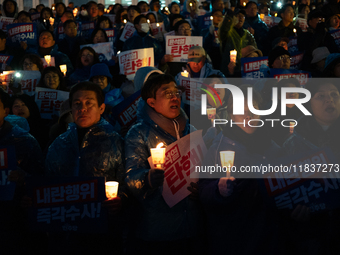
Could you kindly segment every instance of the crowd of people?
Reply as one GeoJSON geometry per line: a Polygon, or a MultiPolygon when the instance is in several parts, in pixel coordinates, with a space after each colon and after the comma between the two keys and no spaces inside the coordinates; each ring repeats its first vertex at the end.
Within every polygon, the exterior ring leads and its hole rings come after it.
{"type": "MultiPolygon", "coordinates": [[[[58,116],[43,118],[34,94],[26,94],[12,76],[10,82],[0,77],[0,149],[14,147],[17,167],[8,172],[8,181],[16,184],[14,197],[8,201],[0,201],[0,237],[4,254],[83,254],[113,252],[122,254],[339,254],[340,215],[338,199],[340,182],[336,174],[339,170],[340,156],[340,86],[337,79],[340,75],[340,46],[335,35],[340,26],[340,3],[336,0],[311,2],[307,0],[267,3],[258,3],[246,0],[234,1],[212,0],[201,5],[195,0],[176,0],[163,9],[159,0],[139,1],[137,5],[123,6],[119,4],[107,6],[91,1],[79,7],[71,3],[66,7],[61,1],[48,8],[41,4],[27,11],[19,10],[16,1],[4,0],[1,10],[2,17],[13,18],[13,23],[35,23],[38,45],[32,45],[23,40],[15,45],[6,31],[0,29],[0,55],[12,56],[11,63],[2,65],[2,71],[33,71],[41,74],[37,87],[69,93],[68,99],[62,102],[58,116]],[[220,151],[235,151],[234,167],[251,166],[264,159],[281,165],[281,158],[290,158],[300,154],[311,155],[318,149],[328,149],[336,170],[331,181],[327,178],[299,180],[298,194],[290,190],[276,198],[276,207],[272,204],[258,179],[228,177],[201,178],[196,182],[189,182],[187,190],[191,193],[171,207],[163,197],[165,182],[175,182],[185,174],[183,167],[176,168],[176,176],[164,171],[165,167],[154,167],[149,164],[150,150],[160,143],[167,147],[198,130],[202,130],[202,139],[207,150],[201,162],[202,166],[214,166],[221,163],[220,151]],[[27,179],[34,178],[69,177],[105,177],[106,181],[119,181],[119,190],[117,198],[102,200],[102,207],[107,213],[109,231],[104,233],[50,232],[32,232],[28,214],[34,205],[34,199],[27,191],[27,179]],[[207,108],[216,108],[215,119],[227,120],[235,125],[213,125],[211,119],[187,101],[189,87],[183,88],[181,81],[186,78],[193,79],[206,85],[206,89],[199,91],[213,96],[207,98],[207,108]],[[127,78],[119,62],[119,52],[153,47],[155,66],[143,66],[137,70],[133,80],[127,78]],[[186,37],[196,36],[202,38],[202,46],[192,46],[187,50],[187,62],[174,62],[174,55],[166,53],[166,33],[186,37]],[[134,123],[124,126],[114,117],[118,107],[139,92],[141,97],[135,106],[134,123]],[[285,97],[295,101],[303,96],[294,89],[304,87],[312,98],[304,105],[311,115],[306,115],[297,104],[281,104],[281,94],[274,100],[273,86],[279,90],[290,88],[285,97]],[[213,86],[226,83],[235,84],[246,97],[252,98],[252,108],[245,99],[244,114],[234,114],[235,99],[228,89],[213,86]],[[261,127],[259,123],[263,117],[254,114],[254,110],[269,109],[275,101],[279,107],[265,118],[298,120],[296,127],[282,125],[278,122],[261,127]],[[256,79],[246,81],[242,60],[267,60],[258,69],[262,74],[256,79]],[[96,44],[111,42],[114,53],[109,60],[98,53],[96,44]],[[271,75],[276,71],[286,74],[307,74],[307,83],[292,77],[278,81],[271,75]],[[79,26],[92,21],[95,26],[90,34],[85,35],[79,32],[79,26]],[[135,31],[128,39],[122,40],[126,24],[133,24],[135,31]],[[164,31],[150,29],[153,23],[162,24],[164,31]],[[45,55],[54,58],[53,66],[45,63],[45,55]],[[114,40],[110,40],[107,34],[108,29],[114,29],[114,40]],[[200,16],[208,17],[209,25],[205,27],[200,16]],[[295,55],[300,55],[300,60],[291,62],[295,55]],[[59,69],[66,64],[67,72],[59,69]],[[315,187],[323,190],[315,194],[315,187]],[[327,193],[326,186],[334,192],[327,193]],[[286,114],[282,116],[283,106],[286,114]]],[[[293,183],[297,180],[290,176],[276,183],[293,183]]],[[[0,187],[7,181],[3,178],[0,187]]]]}

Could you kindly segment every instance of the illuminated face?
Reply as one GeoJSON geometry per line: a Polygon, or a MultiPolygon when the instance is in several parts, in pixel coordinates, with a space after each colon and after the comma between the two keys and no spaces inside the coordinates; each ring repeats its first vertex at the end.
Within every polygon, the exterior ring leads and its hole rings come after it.
{"type": "Polygon", "coordinates": [[[153,9],[156,13],[157,12],[159,11],[161,7],[160,2],[156,1],[156,3],[155,1],[153,5],[153,9]]]}
{"type": "Polygon", "coordinates": [[[148,18],[151,24],[152,23],[156,23],[156,19],[155,19],[154,15],[149,15],[148,18]]]}
{"type": "Polygon", "coordinates": [[[99,30],[96,34],[94,38],[93,37],[93,42],[94,44],[99,43],[107,42],[106,41],[106,39],[104,34],[103,31],[99,30]]]}
{"type": "Polygon", "coordinates": [[[245,16],[241,13],[240,12],[237,16],[239,21],[235,26],[237,28],[241,28],[243,25],[245,21],[245,16]]]}
{"type": "Polygon", "coordinates": [[[223,16],[222,12],[218,11],[219,12],[215,12],[213,16],[213,23],[216,28],[223,20],[223,16]]]}
{"type": "Polygon", "coordinates": [[[91,4],[88,9],[89,16],[92,18],[94,18],[98,16],[98,6],[95,4],[91,4]]]}
{"type": "Polygon", "coordinates": [[[39,37],[39,46],[42,48],[48,48],[54,46],[55,42],[51,34],[52,33],[46,32],[42,32],[39,37]]]}
{"type": "Polygon", "coordinates": [[[294,17],[294,12],[293,8],[289,6],[289,7],[286,8],[286,9],[281,15],[282,20],[286,22],[290,22],[291,23],[293,21],[294,17]]]}
{"type": "Polygon", "coordinates": [[[330,27],[333,27],[334,29],[338,29],[340,24],[339,21],[340,23],[339,16],[337,15],[335,15],[331,17],[330,22],[330,27]]]}
{"type": "Polygon", "coordinates": [[[27,119],[30,115],[29,109],[28,108],[25,103],[21,100],[20,99],[16,99],[13,104],[12,109],[13,114],[27,119]]]}
{"type": "Polygon", "coordinates": [[[64,31],[65,35],[68,35],[66,36],[73,38],[71,37],[76,37],[77,35],[77,25],[73,22],[71,23],[66,26],[64,31]]]}
{"type": "Polygon", "coordinates": [[[246,13],[247,17],[255,17],[257,15],[258,9],[256,4],[249,4],[245,11],[246,11],[246,13]]]}
{"type": "Polygon", "coordinates": [[[218,0],[214,2],[213,7],[214,10],[220,10],[222,13],[224,9],[224,4],[223,0],[218,0]]]}
{"type": "Polygon", "coordinates": [[[144,4],[140,5],[141,12],[144,13],[148,12],[149,7],[148,6],[146,3],[142,3],[144,4]]]}
{"type": "Polygon", "coordinates": [[[70,13],[66,12],[68,13],[64,13],[61,18],[61,20],[64,24],[67,20],[73,20],[74,18],[74,16],[70,13]]]}
{"type": "Polygon", "coordinates": [[[37,65],[30,60],[31,59],[26,58],[23,63],[23,70],[26,71],[39,71],[39,69],[37,65]]]}
{"type": "Polygon", "coordinates": [[[18,23],[32,23],[32,22],[28,16],[27,18],[27,16],[23,14],[19,16],[17,20],[18,20],[18,23]]]}
{"type": "Polygon", "coordinates": [[[58,74],[53,72],[48,72],[50,73],[46,73],[44,77],[44,83],[46,87],[52,89],[56,89],[58,88],[60,83],[59,76],[58,74]]]}
{"type": "Polygon", "coordinates": [[[290,67],[291,59],[290,61],[290,56],[288,55],[283,55],[278,57],[277,57],[273,63],[272,68],[276,68],[289,69],[290,67]]]}
{"type": "Polygon", "coordinates": [[[180,115],[180,108],[181,100],[180,96],[181,94],[178,89],[175,83],[171,82],[167,84],[164,84],[157,90],[155,98],[148,98],[147,101],[148,105],[154,109],[157,112],[161,114],[165,117],[171,119],[173,119],[180,115]]]}
{"type": "Polygon", "coordinates": [[[103,29],[108,29],[110,25],[108,20],[105,20],[100,23],[100,28],[103,29]]]}
{"type": "Polygon", "coordinates": [[[6,3],[6,10],[8,13],[12,13],[15,12],[15,4],[14,6],[13,2],[9,1],[6,3]]]}
{"type": "Polygon", "coordinates": [[[180,14],[180,6],[176,4],[173,4],[173,5],[170,10],[171,14],[180,14]]]}
{"type": "Polygon", "coordinates": [[[86,128],[90,127],[99,122],[101,115],[105,111],[105,106],[104,102],[100,107],[98,104],[96,93],[92,91],[87,91],[79,90],[73,95],[72,102],[72,114],[76,125],[81,128],[86,128]]]}
{"type": "Polygon", "coordinates": [[[43,19],[45,19],[48,23],[49,21],[49,19],[51,16],[49,11],[45,10],[42,15],[43,19]]]}
{"type": "Polygon", "coordinates": [[[94,57],[93,52],[92,54],[89,50],[85,49],[82,53],[81,58],[81,62],[83,66],[87,66],[92,65],[94,61],[94,57]]]}
{"type": "Polygon", "coordinates": [[[93,82],[101,87],[102,91],[103,90],[107,87],[108,84],[108,80],[106,76],[94,76],[93,78],[93,82]]]}
{"type": "Polygon", "coordinates": [[[61,16],[65,11],[65,9],[63,5],[61,4],[59,4],[56,9],[56,12],[58,16],[61,16]]]}
{"type": "Polygon", "coordinates": [[[188,23],[184,23],[180,25],[178,29],[178,35],[183,36],[191,36],[191,28],[189,24],[188,23]]]}
{"type": "Polygon", "coordinates": [[[284,49],[288,51],[288,45],[286,41],[281,41],[275,46],[280,46],[284,48],[284,49]]]}
{"type": "Polygon", "coordinates": [[[323,84],[319,89],[317,93],[313,96],[311,100],[311,104],[312,112],[314,117],[320,125],[324,125],[328,126],[332,124],[336,120],[340,117],[340,95],[338,89],[332,84],[323,84]]]}

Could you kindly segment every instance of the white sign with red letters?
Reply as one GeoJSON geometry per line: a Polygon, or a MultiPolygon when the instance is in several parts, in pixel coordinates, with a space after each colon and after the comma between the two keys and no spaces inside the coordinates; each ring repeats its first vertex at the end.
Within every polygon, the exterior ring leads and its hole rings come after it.
{"type": "Polygon", "coordinates": [[[203,46],[203,41],[202,36],[166,36],[166,54],[172,55],[173,57],[173,61],[171,62],[187,62],[188,60],[188,53],[189,49],[193,46],[203,46]]]}

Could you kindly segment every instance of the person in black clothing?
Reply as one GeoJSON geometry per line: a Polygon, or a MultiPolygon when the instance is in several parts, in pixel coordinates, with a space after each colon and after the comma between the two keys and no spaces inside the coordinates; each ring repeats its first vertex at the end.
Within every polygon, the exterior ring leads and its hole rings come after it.
{"type": "Polygon", "coordinates": [[[2,30],[0,30],[0,54],[9,55],[13,56],[13,58],[10,64],[10,67],[14,69],[20,69],[20,61],[25,52],[24,49],[16,47],[16,48],[11,47],[7,45],[6,44],[7,39],[6,41],[7,36],[5,32],[2,30]]]}

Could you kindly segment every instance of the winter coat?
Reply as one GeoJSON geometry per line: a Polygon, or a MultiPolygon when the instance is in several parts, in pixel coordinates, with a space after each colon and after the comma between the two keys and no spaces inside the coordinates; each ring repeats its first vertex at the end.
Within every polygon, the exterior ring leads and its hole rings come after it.
{"type": "Polygon", "coordinates": [[[86,66],[84,67],[75,69],[75,70],[70,76],[68,80],[68,85],[71,86],[77,83],[88,80],[90,77],[90,71],[92,66],[86,66]]]}
{"type": "Polygon", "coordinates": [[[224,19],[222,24],[219,30],[219,37],[222,50],[222,54],[221,69],[220,69],[226,76],[230,76],[228,69],[228,67],[230,60],[230,51],[235,50],[237,51],[237,55],[236,64],[235,70],[241,69],[241,59],[242,55],[241,53],[241,49],[249,45],[251,45],[257,48],[257,45],[254,37],[249,31],[242,28],[236,29],[233,25],[231,16],[226,16],[224,19]]]}
{"type": "Polygon", "coordinates": [[[101,119],[98,123],[89,128],[83,139],[80,146],[79,145],[77,127],[76,123],[70,123],[67,131],[58,137],[50,146],[46,158],[46,162],[45,162],[47,174],[53,176],[75,176],[98,177],[106,177],[106,180],[117,180],[122,184],[124,172],[123,157],[123,140],[117,133],[113,131],[113,127],[108,122],[103,119],[101,119]]]}
{"type": "Polygon", "coordinates": [[[206,51],[212,61],[213,68],[219,70],[220,68],[222,58],[220,48],[220,42],[218,38],[216,38],[215,33],[217,33],[218,28],[211,25],[206,33],[205,32],[201,33],[206,35],[203,36],[203,47],[206,51]]]}
{"type": "Polygon", "coordinates": [[[160,43],[154,38],[149,35],[149,33],[145,36],[143,37],[139,35],[137,31],[135,31],[131,38],[127,39],[124,44],[123,49],[123,51],[134,50],[134,49],[153,48],[154,52],[155,66],[157,66],[160,62],[164,55],[164,51],[160,43]]]}
{"type": "MultiPolygon", "coordinates": [[[[151,189],[145,181],[150,169],[148,158],[151,156],[150,149],[155,148],[158,143],[162,142],[167,146],[176,141],[176,137],[172,136],[152,120],[148,111],[155,111],[145,104],[143,109],[144,113],[138,115],[144,117],[128,131],[125,141],[126,175],[125,180],[129,189],[133,195],[139,202],[142,208],[141,215],[138,226],[136,228],[136,237],[148,241],[171,241],[193,237],[198,234],[200,212],[199,207],[199,203],[187,197],[171,208],[167,205],[162,196],[162,187],[151,189]]],[[[187,121],[181,136],[184,136],[195,130],[187,121]]],[[[170,120],[154,112],[154,113],[167,122],[172,122],[170,120]]]]}
{"type": "Polygon", "coordinates": [[[246,17],[245,20],[243,27],[244,29],[248,29],[250,27],[254,29],[255,33],[254,32],[254,37],[256,41],[258,49],[263,50],[262,43],[263,39],[267,36],[268,30],[269,30],[266,24],[260,19],[258,14],[254,17],[246,17]]]}
{"type": "Polygon", "coordinates": [[[58,47],[59,51],[67,55],[71,61],[72,65],[75,66],[76,66],[76,60],[80,50],[80,45],[86,44],[86,42],[83,38],[79,37],[71,38],[65,35],[64,39],[62,40],[58,43],[58,47]]]}
{"type": "MultiPolygon", "coordinates": [[[[205,208],[208,222],[209,249],[212,254],[221,254],[225,253],[229,254],[277,254],[275,247],[277,250],[277,225],[275,221],[275,215],[267,208],[259,189],[259,184],[256,179],[247,179],[235,178],[236,185],[231,195],[227,197],[220,196],[218,185],[219,179],[212,179],[211,174],[209,179],[200,179],[199,186],[200,198],[205,208]]],[[[282,155],[282,150],[266,136],[264,130],[257,130],[251,136],[246,134],[238,126],[233,126],[232,128],[228,127],[216,137],[213,143],[205,157],[202,166],[210,166],[221,165],[220,156],[220,151],[230,150],[235,151],[235,156],[234,165],[240,170],[240,166],[251,166],[256,164],[264,159],[274,159],[282,155]],[[235,138],[235,130],[236,128],[245,141],[241,141],[235,138]],[[249,142],[250,138],[254,141],[249,142]]],[[[227,177],[225,172],[221,176],[215,175],[217,177],[227,177]]]]}

